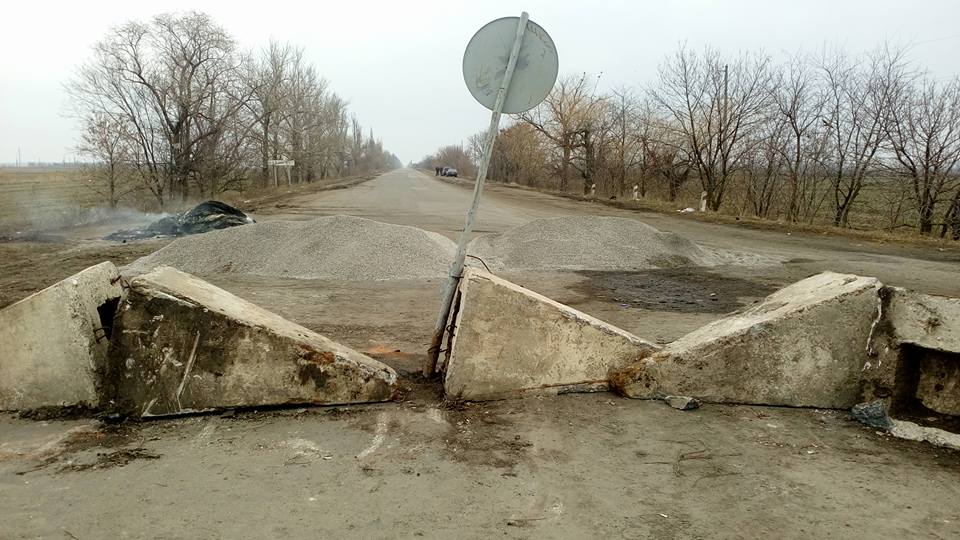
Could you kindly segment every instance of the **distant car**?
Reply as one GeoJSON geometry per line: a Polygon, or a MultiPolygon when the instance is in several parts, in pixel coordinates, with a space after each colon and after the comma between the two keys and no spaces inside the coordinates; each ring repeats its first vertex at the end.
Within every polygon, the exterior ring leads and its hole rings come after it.
{"type": "Polygon", "coordinates": [[[443,169],[442,175],[444,176],[453,177],[457,177],[458,175],[458,171],[454,168],[448,167],[443,169]]]}

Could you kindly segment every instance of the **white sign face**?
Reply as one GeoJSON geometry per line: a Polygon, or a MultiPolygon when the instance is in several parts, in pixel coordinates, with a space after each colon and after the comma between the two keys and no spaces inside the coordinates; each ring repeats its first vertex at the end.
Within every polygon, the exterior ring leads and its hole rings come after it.
{"type": "MultiPolygon", "coordinates": [[[[492,110],[511,55],[520,18],[516,17],[506,17],[489,22],[475,34],[467,45],[463,60],[463,74],[467,87],[478,102],[492,110]]],[[[502,112],[512,114],[527,111],[542,102],[552,89],[558,74],[558,55],[553,41],[544,29],[532,21],[528,21],[522,44],[502,112]]]]}

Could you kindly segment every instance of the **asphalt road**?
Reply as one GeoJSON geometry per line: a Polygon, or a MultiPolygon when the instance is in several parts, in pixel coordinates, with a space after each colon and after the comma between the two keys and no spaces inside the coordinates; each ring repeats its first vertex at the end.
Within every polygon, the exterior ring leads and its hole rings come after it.
{"type": "MultiPolygon", "coordinates": [[[[399,169],[348,189],[317,192],[286,200],[276,212],[270,210],[269,219],[308,219],[318,216],[346,214],[397,224],[415,226],[453,237],[461,229],[472,198],[472,191],[467,187],[450,184],[412,169],[399,169]]],[[[476,232],[499,232],[534,219],[563,215],[560,211],[547,205],[531,203],[524,199],[514,201],[489,191],[484,196],[478,220],[474,228],[476,232]]]]}
{"type": "MultiPolygon", "coordinates": [[[[758,253],[784,261],[781,267],[771,268],[767,274],[785,283],[825,270],[829,270],[877,277],[887,284],[912,288],[935,294],[960,296],[960,255],[942,253],[933,248],[874,243],[844,237],[752,229],[734,225],[709,223],[667,214],[626,210],[605,205],[571,200],[529,190],[518,189],[490,183],[485,189],[474,232],[479,234],[500,232],[535,219],[579,215],[616,216],[640,220],[661,230],[677,233],[708,247],[758,253]]],[[[471,186],[452,184],[412,169],[400,169],[348,189],[312,193],[285,200],[280,208],[273,207],[261,209],[258,219],[309,219],[313,217],[338,214],[348,214],[386,222],[420,227],[456,238],[462,228],[464,217],[472,199],[471,186]]]]}

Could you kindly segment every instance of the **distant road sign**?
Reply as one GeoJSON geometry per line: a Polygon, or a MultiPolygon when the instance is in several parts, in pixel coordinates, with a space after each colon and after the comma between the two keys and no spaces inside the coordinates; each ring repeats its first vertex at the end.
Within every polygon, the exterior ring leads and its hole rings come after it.
{"type": "Polygon", "coordinates": [[[292,167],[296,164],[294,160],[268,160],[268,165],[278,166],[285,167],[292,167]]]}
{"type": "MultiPolygon", "coordinates": [[[[463,74],[466,85],[475,99],[487,108],[493,110],[500,84],[503,79],[517,33],[519,17],[504,17],[490,22],[477,31],[468,44],[463,57],[463,74]]],[[[527,21],[526,29],[502,111],[508,115],[523,112],[537,106],[552,90],[558,75],[558,58],[556,48],[551,38],[544,29],[532,21],[527,21]]]]}

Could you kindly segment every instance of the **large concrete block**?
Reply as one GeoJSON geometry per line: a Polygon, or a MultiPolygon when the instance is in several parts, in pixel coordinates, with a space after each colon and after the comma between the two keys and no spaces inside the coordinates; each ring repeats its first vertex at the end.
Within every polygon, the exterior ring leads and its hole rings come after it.
{"type": "Polygon", "coordinates": [[[833,408],[848,408],[860,401],[860,373],[868,360],[867,341],[878,312],[880,283],[874,278],[825,272],[788,286],[748,309],[707,325],[666,346],[660,351],[611,376],[611,383],[624,395],[637,398],[658,398],[667,395],[687,395],[714,402],[833,408]]]}
{"type": "Polygon", "coordinates": [[[159,416],[224,408],[295,404],[339,404],[391,400],[397,388],[396,373],[389,367],[250,303],[195,277],[169,267],[162,267],[131,281],[128,295],[117,315],[118,330],[112,347],[110,381],[117,410],[142,416],[159,416]]]}
{"type": "Polygon", "coordinates": [[[952,353],[960,353],[960,298],[955,298],[923,294],[899,288],[888,287],[884,290],[890,294],[886,316],[890,321],[895,336],[898,342],[912,344],[920,347],[952,353]]]}
{"type": "Polygon", "coordinates": [[[117,268],[111,262],[105,262],[85,270],[28,297],[0,311],[0,410],[19,410],[61,406],[98,407],[98,378],[105,368],[114,312],[123,292],[117,268]]]}
{"type": "Polygon", "coordinates": [[[608,388],[608,372],[632,363],[638,358],[652,353],[657,347],[629,333],[583,313],[483,271],[467,268],[459,286],[460,299],[444,384],[446,395],[472,400],[498,399],[528,394],[553,394],[566,391],[604,390],[608,388]]]}
{"type": "Polygon", "coordinates": [[[876,355],[863,369],[863,402],[883,398],[887,403],[893,416],[915,408],[917,403],[935,412],[951,415],[960,415],[960,299],[928,295],[893,287],[884,287],[881,291],[883,317],[878,324],[873,346],[876,355]]]}

